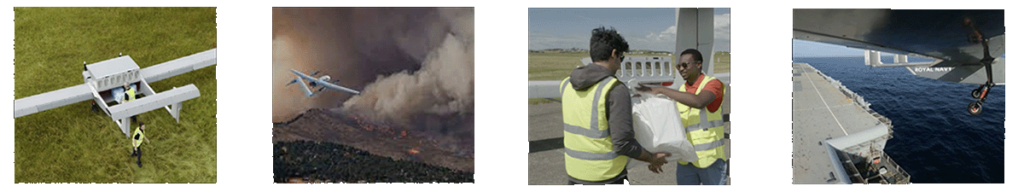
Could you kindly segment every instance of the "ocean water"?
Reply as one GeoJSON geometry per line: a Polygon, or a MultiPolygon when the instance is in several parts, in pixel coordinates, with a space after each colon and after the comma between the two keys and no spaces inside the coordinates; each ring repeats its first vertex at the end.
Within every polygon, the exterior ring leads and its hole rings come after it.
{"type": "MultiPolygon", "coordinates": [[[[969,93],[979,85],[952,83],[915,76],[902,67],[871,68],[865,65],[862,57],[837,57],[835,58],[794,58],[794,62],[808,63],[830,77],[840,81],[851,90],[864,97],[872,109],[892,120],[894,128],[893,138],[888,141],[885,150],[891,157],[911,175],[911,182],[918,183],[1004,183],[1005,97],[1005,85],[996,85],[983,105],[983,113],[972,117],[967,111],[968,104],[974,100],[969,93]]],[[[910,62],[931,60],[911,57],[910,62]]],[[[881,61],[892,61],[891,57],[883,57],[881,61]]]]}

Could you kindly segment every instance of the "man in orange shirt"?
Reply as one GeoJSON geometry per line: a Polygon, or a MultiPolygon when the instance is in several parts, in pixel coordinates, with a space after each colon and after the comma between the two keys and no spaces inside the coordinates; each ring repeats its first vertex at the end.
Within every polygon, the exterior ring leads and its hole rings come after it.
{"type": "Polygon", "coordinates": [[[698,184],[713,185],[724,185],[726,181],[727,159],[724,152],[724,122],[721,115],[721,105],[723,101],[724,89],[722,82],[710,76],[706,76],[701,72],[703,59],[701,53],[694,49],[687,49],[679,54],[679,61],[675,67],[686,82],[682,87],[685,92],[662,87],[639,87],[638,91],[665,95],[677,102],[686,131],[687,138],[693,144],[699,158],[697,162],[679,162],[676,175],[677,184],[684,185],[694,185],[698,184]]]}

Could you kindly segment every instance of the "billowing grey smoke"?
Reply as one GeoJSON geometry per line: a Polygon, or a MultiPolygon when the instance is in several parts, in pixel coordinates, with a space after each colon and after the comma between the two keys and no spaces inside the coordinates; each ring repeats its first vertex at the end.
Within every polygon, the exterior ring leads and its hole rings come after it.
{"type": "Polygon", "coordinates": [[[469,8],[319,8],[280,9],[274,8],[274,122],[286,120],[310,108],[324,108],[346,116],[355,116],[379,123],[394,125],[441,139],[453,141],[452,147],[472,147],[474,92],[474,56],[473,9],[469,8]],[[341,79],[340,85],[362,91],[362,95],[352,96],[341,93],[318,95],[315,101],[295,101],[304,97],[298,87],[283,87],[288,80],[295,77],[287,73],[289,68],[304,71],[320,70],[335,79],[341,79]]]}
{"type": "Polygon", "coordinates": [[[473,54],[471,41],[467,42],[449,34],[439,48],[434,50],[427,56],[422,68],[418,71],[410,73],[401,73],[379,76],[375,82],[367,86],[363,93],[350,99],[344,103],[344,111],[369,113],[380,120],[385,120],[408,125],[415,115],[426,113],[441,116],[448,116],[464,114],[473,112],[473,54]]]}
{"type": "MultiPolygon", "coordinates": [[[[428,45],[429,51],[422,60],[420,70],[378,76],[374,82],[366,86],[363,93],[344,102],[343,112],[368,117],[374,121],[392,123],[432,138],[451,150],[464,155],[473,151],[474,71],[474,51],[472,10],[440,10],[441,20],[448,22],[441,42],[437,45],[428,45]]],[[[420,49],[415,49],[406,53],[415,53],[420,49]]]]}

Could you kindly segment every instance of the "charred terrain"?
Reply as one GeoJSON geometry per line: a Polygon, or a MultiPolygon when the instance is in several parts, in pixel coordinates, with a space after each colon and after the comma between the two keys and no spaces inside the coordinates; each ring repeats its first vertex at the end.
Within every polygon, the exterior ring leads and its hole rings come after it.
{"type": "Polygon", "coordinates": [[[354,116],[345,116],[325,109],[312,109],[289,121],[276,123],[273,129],[275,182],[469,182],[473,182],[473,154],[472,139],[461,139],[456,136],[437,136],[433,133],[413,130],[400,130],[388,125],[373,124],[365,122],[354,116]]]}

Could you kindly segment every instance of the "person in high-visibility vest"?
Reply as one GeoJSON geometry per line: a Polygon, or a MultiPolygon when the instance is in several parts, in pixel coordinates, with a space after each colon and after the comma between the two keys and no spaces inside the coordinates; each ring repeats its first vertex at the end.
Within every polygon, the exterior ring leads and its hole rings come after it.
{"type": "Polygon", "coordinates": [[[693,145],[699,159],[695,162],[678,161],[676,177],[677,184],[684,185],[722,185],[726,184],[728,160],[725,153],[724,128],[724,123],[721,113],[721,107],[725,90],[722,82],[711,76],[706,76],[701,72],[703,59],[701,53],[695,49],[688,49],[679,53],[679,58],[676,68],[686,82],[677,90],[661,87],[642,87],[637,90],[653,93],[666,95],[676,101],[685,130],[688,141],[693,145]]]}
{"type": "MultiPolygon", "coordinates": [[[[130,87],[128,83],[125,83],[123,87],[125,91],[125,95],[124,95],[123,99],[126,102],[134,101],[136,97],[136,90],[132,87],[130,87]]],[[[132,121],[136,121],[137,119],[137,115],[133,115],[131,118],[132,121]]]]}
{"type": "Polygon", "coordinates": [[[143,122],[139,122],[138,124],[139,126],[135,131],[133,135],[132,135],[133,152],[131,156],[134,157],[138,157],[137,162],[138,166],[142,168],[141,157],[141,153],[142,155],[141,149],[140,147],[144,139],[146,142],[150,142],[147,137],[146,137],[144,132],[145,126],[143,122]]]}
{"type": "Polygon", "coordinates": [[[613,29],[599,28],[592,30],[590,55],[594,63],[574,69],[569,77],[563,80],[560,85],[562,96],[562,112],[564,127],[564,160],[569,184],[623,184],[627,177],[626,163],[629,157],[650,163],[653,172],[661,172],[660,166],[666,163],[667,153],[652,153],[641,147],[634,137],[632,117],[632,105],[628,88],[614,76],[624,58],[624,54],[628,49],[628,43],[613,29]]]}

